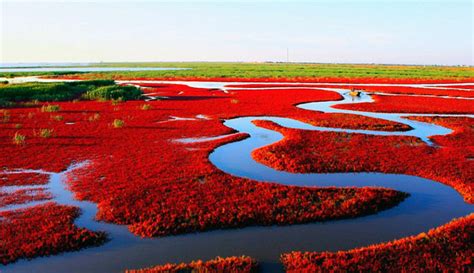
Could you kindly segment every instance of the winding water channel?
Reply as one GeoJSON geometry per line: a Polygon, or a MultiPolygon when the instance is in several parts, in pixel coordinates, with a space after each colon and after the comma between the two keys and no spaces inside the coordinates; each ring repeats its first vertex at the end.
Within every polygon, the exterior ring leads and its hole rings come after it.
{"type": "MultiPolygon", "coordinates": [[[[77,206],[84,212],[76,221],[77,226],[109,232],[110,241],[101,246],[49,257],[36,258],[30,261],[23,260],[7,266],[0,266],[0,272],[120,272],[127,268],[140,268],[168,262],[184,262],[196,259],[209,259],[217,256],[248,255],[254,257],[260,262],[263,272],[274,272],[283,271],[278,258],[281,253],[297,250],[319,251],[348,249],[392,240],[420,233],[444,224],[456,217],[464,216],[474,211],[474,206],[464,202],[462,196],[449,186],[427,179],[409,175],[374,173],[344,173],[324,174],[310,173],[306,174],[278,171],[255,161],[250,155],[253,150],[276,142],[284,138],[280,133],[253,125],[252,120],[270,120],[285,127],[309,130],[358,133],[378,135],[404,135],[418,137],[429,145],[433,145],[428,138],[433,135],[444,135],[452,132],[448,129],[437,125],[404,119],[405,116],[420,116],[420,114],[406,114],[378,113],[344,110],[332,108],[334,104],[370,102],[372,97],[365,95],[357,102],[345,94],[348,90],[340,89],[326,89],[343,95],[344,101],[317,102],[301,104],[297,106],[304,109],[334,113],[355,114],[398,122],[411,126],[414,130],[395,132],[364,130],[352,130],[314,126],[292,119],[280,117],[243,117],[227,120],[223,124],[236,131],[250,134],[249,138],[220,146],[210,154],[209,159],[217,168],[231,175],[287,185],[310,186],[364,187],[369,186],[385,187],[409,193],[410,197],[394,208],[372,215],[351,219],[286,226],[250,227],[239,229],[220,230],[160,238],[139,238],[130,233],[125,226],[97,222],[93,220],[97,210],[95,203],[74,200],[65,182],[65,174],[88,163],[84,162],[73,166],[62,173],[47,173],[50,177],[50,181],[45,187],[53,193],[55,202],[77,206]]],[[[226,85],[239,83],[198,82],[172,82],[188,85],[192,87],[230,89],[226,85]]],[[[43,172],[40,170],[10,170],[14,172],[43,172]]],[[[473,119],[474,115],[449,115],[453,116],[469,116],[473,119]]],[[[438,86],[436,85],[420,85],[419,87],[438,86]]]]}

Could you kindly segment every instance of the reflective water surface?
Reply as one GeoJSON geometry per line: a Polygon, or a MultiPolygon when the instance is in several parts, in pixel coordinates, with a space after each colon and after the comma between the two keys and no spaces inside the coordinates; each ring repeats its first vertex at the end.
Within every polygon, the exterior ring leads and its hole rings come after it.
{"type": "Polygon", "coordinates": [[[6,68],[0,67],[0,73],[23,72],[98,72],[121,71],[154,71],[177,70],[186,70],[190,68],[179,68],[157,67],[26,67],[10,68],[6,68]]]}

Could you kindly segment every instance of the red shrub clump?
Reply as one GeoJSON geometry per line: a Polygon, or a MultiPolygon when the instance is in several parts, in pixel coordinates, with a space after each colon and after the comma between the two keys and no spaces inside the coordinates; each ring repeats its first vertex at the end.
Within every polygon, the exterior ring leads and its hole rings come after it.
{"type": "Polygon", "coordinates": [[[466,217],[454,220],[444,226],[433,229],[425,233],[387,243],[369,246],[352,250],[335,252],[293,252],[280,256],[287,273],[306,272],[472,272],[474,265],[473,259],[474,255],[474,213],[466,217]]]}
{"type": "MultiPolygon", "coordinates": [[[[358,189],[354,188],[309,188],[287,187],[276,185],[260,185],[241,179],[227,180],[220,180],[234,186],[233,189],[226,189],[218,184],[218,177],[210,176],[207,181],[212,188],[204,187],[194,191],[193,195],[184,197],[172,196],[162,200],[157,205],[147,204],[149,219],[145,219],[130,226],[131,231],[142,236],[156,236],[208,230],[218,228],[241,227],[255,225],[283,225],[342,218],[348,218],[376,212],[394,206],[404,199],[406,194],[387,189],[373,188],[358,189]],[[211,193],[205,194],[199,192],[208,189],[211,193]],[[195,195],[200,197],[200,201],[190,197],[195,195]],[[226,200],[221,199],[225,194],[226,200]],[[186,204],[182,200],[189,200],[186,204]]],[[[104,215],[99,215],[117,220],[123,219],[112,215],[104,215]]]]}
{"type": "Polygon", "coordinates": [[[474,113],[474,100],[447,98],[421,97],[407,96],[374,95],[373,96],[375,103],[369,103],[347,104],[335,105],[335,108],[353,110],[377,112],[413,113],[438,113],[455,114],[474,113]]]}
{"type": "Polygon", "coordinates": [[[9,193],[0,191],[0,207],[17,204],[22,204],[34,201],[42,201],[47,200],[52,198],[52,195],[48,192],[47,192],[42,189],[22,189],[9,193]]]}
{"type": "Polygon", "coordinates": [[[19,210],[0,213],[0,264],[7,264],[15,261],[21,258],[31,258],[35,257],[55,254],[60,252],[76,250],[86,246],[98,245],[106,241],[105,233],[93,232],[74,226],[73,222],[79,213],[78,209],[72,207],[55,205],[53,203],[37,206],[27,210],[19,210]]]}
{"type": "Polygon", "coordinates": [[[470,141],[465,143],[456,141],[456,145],[436,147],[429,146],[417,138],[402,136],[383,136],[298,130],[284,128],[274,123],[266,121],[255,122],[260,126],[280,131],[286,137],[278,143],[255,150],[252,156],[257,160],[276,169],[294,172],[374,172],[397,173],[414,175],[431,179],[450,185],[461,193],[468,202],[474,202],[474,161],[469,159],[474,156],[474,146],[468,146],[472,139],[472,119],[469,124],[462,124],[469,132],[468,136],[456,137],[467,133],[458,132],[453,135],[435,137],[435,141],[441,143],[453,143],[453,139],[470,141]]]}
{"type": "Polygon", "coordinates": [[[50,176],[46,174],[34,173],[12,173],[10,174],[0,173],[0,187],[2,186],[25,185],[42,185],[48,183],[49,177],[50,176]]]}
{"type": "Polygon", "coordinates": [[[212,260],[206,261],[204,262],[200,260],[191,262],[186,264],[185,263],[177,264],[167,264],[143,269],[127,270],[126,273],[173,273],[184,272],[207,273],[221,273],[225,272],[236,273],[254,273],[258,272],[258,266],[257,261],[247,256],[242,256],[238,257],[234,256],[225,258],[218,257],[212,260]]]}
{"type": "Polygon", "coordinates": [[[387,120],[383,120],[359,115],[348,114],[332,113],[320,113],[312,116],[303,118],[299,118],[300,120],[315,126],[335,128],[355,129],[370,130],[395,131],[407,131],[412,129],[411,127],[405,124],[395,122],[387,120]]]}
{"type": "Polygon", "coordinates": [[[474,89],[474,85],[469,85],[465,84],[467,85],[450,85],[449,86],[447,85],[443,87],[452,88],[468,89],[474,89]]]}
{"type": "Polygon", "coordinates": [[[454,130],[454,132],[448,135],[442,136],[432,136],[431,139],[433,141],[437,144],[444,147],[450,147],[455,148],[463,145],[463,148],[471,151],[470,156],[472,158],[474,158],[474,119],[467,117],[446,117],[434,116],[432,117],[407,117],[410,119],[425,122],[437,124],[454,130]]]}

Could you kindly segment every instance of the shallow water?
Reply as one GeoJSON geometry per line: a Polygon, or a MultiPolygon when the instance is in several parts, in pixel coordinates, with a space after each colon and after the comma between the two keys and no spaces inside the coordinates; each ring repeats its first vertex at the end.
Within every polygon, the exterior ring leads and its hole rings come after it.
{"type": "Polygon", "coordinates": [[[0,73],[23,72],[101,72],[124,71],[155,71],[178,70],[187,70],[191,68],[182,68],[160,67],[26,67],[6,68],[0,67],[0,73]]]}
{"type": "MultiPolygon", "coordinates": [[[[332,131],[339,131],[380,135],[406,135],[418,137],[430,145],[429,136],[439,134],[447,134],[452,131],[444,127],[426,123],[408,120],[402,117],[413,114],[388,114],[343,110],[331,108],[332,104],[367,102],[371,101],[370,96],[364,96],[358,102],[345,95],[346,90],[338,89],[329,89],[344,95],[344,101],[307,103],[297,106],[304,109],[328,112],[355,114],[391,120],[409,125],[415,129],[404,132],[390,132],[366,130],[350,130],[334,128],[317,127],[291,119],[279,117],[245,117],[227,120],[223,124],[251,136],[246,139],[217,147],[208,157],[216,167],[229,174],[252,179],[289,185],[306,186],[351,186],[355,187],[370,186],[386,187],[410,193],[410,197],[394,208],[372,215],[351,219],[287,226],[253,227],[238,229],[221,230],[151,239],[142,239],[131,234],[125,226],[102,223],[93,220],[97,210],[95,203],[74,200],[64,181],[66,176],[73,168],[87,167],[87,163],[77,165],[62,173],[50,173],[50,182],[47,186],[55,196],[55,201],[61,204],[68,204],[80,207],[84,215],[77,219],[76,224],[90,229],[107,231],[110,235],[111,241],[102,246],[49,257],[37,258],[30,261],[23,260],[7,266],[0,266],[1,272],[120,272],[127,268],[137,268],[170,262],[184,262],[196,259],[210,259],[216,256],[249,255],[260,261],[264,272],[274,272],[283,270],[278,260],[281,253],[296,250],[342,250],[382,242],[417,234],[446,223],[454,218],[466,215],[474,211],[474,207],[464,202],[462,196],[449,186],[427,179],[407,175],[372,173],[303,174],[278,171],[254,161],[251,156],[252,150],[281,140],[282,134],[253,125],[252,120],[271,120],[285,127],[309,130],[332,131]]],[[[189,86],[212,88],[222,88],[229,83],[218,83],[194,82],[189,86]]]]}

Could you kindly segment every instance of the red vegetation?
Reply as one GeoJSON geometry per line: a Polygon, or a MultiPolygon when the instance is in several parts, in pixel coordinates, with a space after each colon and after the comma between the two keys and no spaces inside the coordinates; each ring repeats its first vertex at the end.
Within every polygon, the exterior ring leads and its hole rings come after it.
{"type": "Polygon", "coordinates": [[[407,117],[410,119],[425,122],[437,124],[454,130],[454,132],[448,135],[444,136],[434,136],[430,139],[435,142],[438,146],[439,145],[444,147],[461,148],[471,152],[467,154],[467,158],[474,158],[474,119],[466,117],[446,117],[435,116],[431,117],[407,117]]]}
{"type": "MultiPolygon", "coordinates": [[[[342,85],[332,84],[316,85],[306,84],[300,86],[315,88],[334,88],[349,89],[353,88],[371,93],[375,92],[384,93],[396,94],[419,95],[448,96],[455,97],[457,96],[462,97],[474,97],[474,93],[472,91],[458,90],[455,88],[464,88],[462,87],[450,87],[454,89],[423,88],[421,87],[397,86],[378,86],[356,85],[342,85]]],[[[232,84],[225,87],[240,88],[266,88],[277,87],[282,88],[282,87],[291,89],[299,85],[283,84],[238,84],[232,85],[232,84]]]]}
{"type": "Polygon", "coordinates": [[[474,85],[449,85],[449,86],[447,85],[442,87],[453,88],[468,89],[474,89],[474,85]]]}
{"type": "MultiPolygon", "coordinates": [[[[295,105],[305,102],[320,101],[341,100],[342,96],[334,92],[308,89],[292,89],[290,88],[282,90],[232,90],[229,95],[215,90],[212,93],[207,90],[196,92],[201,89],[190,88],[184,85],[169,85],[177,92],[170,92],[166,85],[158,84],[141,84],[141,86],[148,87],[155,87],[156,89],[147,90],[147,92],[157,93],[163,96],[167,96],[173,99],[186,100],[203,99],[210,95],[215,98],[229,98],[229,104],[220,102],[215,103],[211,106],[216,109],[205,109],[206,112],[213,111],[208,116],[216,116],[220,118],[231,118],[240,116],[255,115],[253,116],[268,115],[284,116],[296,119],[318,126],[354,129],[387,130],[389,131],[408,130],[412,128],[404,124],[362,116],[345,114],[331,113],[323,113],[296,108],[295,105]],[[193,96],[187,96],[190,92],[193,96]]],[[[204,111],[202,104],[193,104],[188,107],[197,108],[194,112],[201,113],[204,111]]]]}
{"type": "Polygon", "coordinates": [[[55,254],[60,252],[76,250],[86,246],[97,245],[103,243],[106,239],[105,234],[88,231],[84,229],[75,227],[73,222],[79,213],[78,209],[72,207],[55,205],[52,202],[48,204],[34,207],[27,210],[19,210],[0,213],[0,264],[7,264],[15,261],[21,258],[31,258],[35,257],[55,254]]]}
{"type": "Polygon", "coordinates": [[[290,89],[296,87],[300,88],[305,87],[317,88],[321,87],[334,86],[331,84],[327,85],[319,84],[306,84],[300,85],[296,84],[272,83],[273,84],[267,83],[268,84],[262,83],[256,83],[252,84],[228,84],[224,86],[227,88],[240,88],[244,89],[251,88],[286,88],[290,89]]]}
{"type": "Polygon", "coordinates": [[[383,120],[359,115],[348,114],[332,113],[321,113],[308,117],[303,117],[299,118],[300,120],[315,126],[337,128],[354,129],[371,130],[394,131],[407,131],[412,129],[411,127],[405,124],[395,122],[387,120],[383,120]]]}
{"type": "MultiPolygon", "coordinates": [[[[59,103],[61,110],[53,114],[63,116],[63,121],[51,117],[51,113],[44,113],[35,108],[11,109],[10,121],[0,125],[0,135],[1,151],[0,166],[10,169],[15,168],[44,169],[50,171],[61,171],[74,162],[91,160],[89,167],[75,171],[69,182],[76,198],[97,202],[99,209],[97,219],[128,225],[131,231],[142,236],[157,236],[217,228],[224,228],[251,225],[285,224],[354,216],[371,213],[396,204],[403,199],[404,195],[391,190],[373,189],[333,189],[301,188],[262,183],[230,176],[219,171],[208,160],[208,154],[219,145],[245,136],[234,135],[225,139],[193,144],[181,144],[171,141],[178,138],[212,136],[233,133],[221,123],[221,119],[247,115],[277,115],[294,117],[302,119],[320,115],[310,111],[294,108],[294,104],[309,101],[340,99],[337,93],[311,90],[257,91],[236,91],[231,94],[176,85],[162,85],[145,91],[169,97],[167,100],[146,102],[152,106],[150,110],[140,109],[144,102],[132,101],[113,105],[109,102],[93,102],[59,103]],[[55,136],[50,138],[40,138],[33,133],[40,128],[54,129],[55,136]],[[20,146],[11,143],[12,136],[17,131],[26,136],[26,145],[20,146]],[[113,119],[121,119],[126,123],[123,128],[112,128],[113,119]],[[196,119],[183,121],[169,120],[172,116],[196,119]],[[195,118],[201,114],[206,115],[209,119],[195,118]],[[21,129],[13,129],[15,124],[22,124],[21,129]]],[[[334,124],[342,119],[335,115],[334,124]]]]}
{"type": "MultiPolygon", "coordinates": [[[[348,115],[318,113],[296,108],[295,104],[311,101],[336,100],[342,98],[337,93],[318,90],[237,90],[227,94],[217,90],[196,89],[178,85],[160,85],[147,88],[146,92],[167,96],[166,100],[145,102],[152,107],[148,110],[142,110],[143,101],[130,101],[113,105],[109,102],[95,102],[91,101],[60,103],[59,119],[36,108],[24,108],[10,109],[10,120],[0,124],[0,168],[13,169],[17,168],[42,169],[49,171],[62,171],[75,162],[90,160],[90,166],[75,171],[68,181],[77,199],[94,201],[99,206],[98,219],[128,225],[131,231],[142,236],[158,236],[220,228],[240,227],[250,225],[290,224],[319,220],[353,217],[374,212],[396,204],[404,198],[404,194],[387,189],[321,188],[303,188],[264,183],[234,177],[221,172],[208,161],[208,154],[219,145],[245,137],[244,135],[233,135],[223,139],[200,143],[182,144],[172,141],[181,138],[217,136],[234,132],[222,124],[222,119],[254,115],[284,116],[324,126],[351,128],[404,128],[400,124],[348,115]],[[54,129],[54,136],[42,139],[34,132],[41,128],[54,129]],[[26,136],[25,145],[15,145],[11,139],[16,132],[26,136]],[[125,127],[115,129],[111,124],[116,119],[124,120],[125,127]],[[189,118],[194,120],[176,120],[171,117],[189,118]],[[208,119],[200,118],[196,115],[205,115],[208,119]]],[[[434,149],[409,138],[363,139],[356,135],[336,135],[319,138],[325,154],[346,164],[345,168],[335,163],[320,166],[333,171],[348,169],[355,162],[347,155],[358,150],[357,146],[339,146],[350,138],[361,147],[374,143],[376,152],[370,153],[354,167],[362,169],[381,161],[390,172],[413,172],[422,176],[432,176],[472,196],[472,163],[465,161],[469,149],[448,147],[453,150],[434,149]],[[404,160],[418,164],[420,168],[409,169],[403,164],[404,160]],[[440,162],[447,164],[440,173],[432,174],[440,162]],[[390,155],[395,151],[405,156],[398,161],[390,155]],[[331,146],[331,138],[335,136],[341,143],[331,146]]],[[[76,228],[72,222],[78,213],[76,209],[49,204],[23,211],[2,213],[0,220],[1,250],[4,263],[13,261],[17,258],[51,254],[103,242],[105,235],[76,228]]],[[[2,185],[23,183],[28,184],[44,181],[7,175],[2,177],[2,185]]],[[[293,143],[305,151],[318,143],[319,137],[313,139],[308,147],[303,137],[293,143]]],[[[303,169],[312,164],[301,161],[303,169]]]]}
{"type": "Polygon", "coordinates": [[[19,204],[22,204],[34,201],[42,201],[47,200],[52,198],[52,195],[50,193],[46,192],[42,189],[22,189],[9,193],[0,191],[0,208],[4,206],[19,204]]]}
{"type": "Polygon", "coordinates": [[[474,113],[474,100],[447,98],[422,97],[406,96],[374,95],[373,96],[375,103],[364,103],[352,104],[336,105],[335,108],[344,109],[365,111],[378,112],[412,113],[438,113],[455,114],[474,113]]]}
{"type": "MultiPolygon", "coordinates": [[[[306,83],[346,83],[369,84],[379,83],[398,84],[411,84],[424,83],[428,84],[441,83],[469,83],[474,81],[474,78],[440,79],[405,78],[393,78],[371,77],[296,77],[286,78],[282,77],[274,78],[269,77],[255,78],[241,78],[203,77],[157,77],[153,78],[147,77],[132,77],[128,76],[114,75],[113,79],[118,80],[146,80],[169,81],[204,81],[227,82],[276,82],[283,83],[287,82],[306,83]]],[[[45,78],[74,79],[95,79],[106,78],[109,76],[105,73],[86,73],[81,75],[53,75],[42,77],[45,78]]]]}
{"type": "Polygon", "coordinates": [[[474,146],[468,146],[472,141],[472,119],[469,124],[463,124],[464,131],[460,131],[452,135],[435,137],[435,140],[440,143],[448,143],[452,145],[439,147],[430,147],[416,138],[403,136],[385,136],[297,130],[284,128],[271,122],[265,121],[257,121],[257,125],[279,131],[286,137],[278,143],[258,149],[253,152],[253,157],[257,160],[276,169],[294,172],[377,172],[410,174],[435,180],[451,186],[461,193],[468,202],[474,202],[474,161],[469,159],[474,156],[474,146]],[[455,140],[459,142],[452,146],[455,140]],[[467,143],[460,142],[467,139],[467,143]]]}
{"type": "Polygon", "coordinates": [[[49,177],[50,176],[46,174],[30,173],[18,173],[10,174],[0,173],[0,188],[1,186],[24,185],[40,185],[48,183],[49,177]]]}
{"type": "Polygon", "coordinates": [[[433,229],[425,233],[391,242],[347,251],[333,252],[294,252],[282,255],[281,259],[288,273],[305,272],[471,272],[474,267],[474,213],[468,216],[452,221],[444,226],[433,229]]]}
{"type": "MultiPolygon", "coordinates": [[[[208,189],[210,193],[202,193],[196,190],[183,198],[175,195],[156,205],[147,204],[145,208],[149,211],[146,216],[151,218],[131,225],[129,230],[142,236],[156,236],[207,230],[217,228],[241,227],[253,225],[283,225],[342,218],[348,218],[376,212],[393,206],[402,201],[407,195],[387,189],[371,188],[357,189],[321,188],[305,189],[275,185],[256,184],[249,181],[236,179],[228,180],[229,184],[243,184],[230,189],[226,189],[217,183],[217,178],[212,177],[208,182],[212,188],[202,187],[208,189]],[[200,196],[201,200],[197,200],[193,196],[200,196]],[[189,199],[188,203],[184,203],[183,199],[189,199]],[[226,196],[226,200],[222,200],[222,196],[226,196]]],[[[101,217],[114,217],[114,215],[101,215],[101,217]]],[[[114,220],[122,220],[115,216],[114,220]]],[[[187,194],[188,190],[180,192],[187,194]]]]}
{"type": "Polygon", "coordinates": [[[258,266],[257,261],[247,256],[236,257],[234,256],[232,257],[222,258],[218,257],[215,259],[204,262],[200,260],[191,262],[187,264],[183,263],[179,264],[167,264],[149,268],[133,270],[127,270],[126,273],[175,273],[184,272],[207,273],[221,273],[225,272],[238,273],[254,273],[258,272],[258,266]]]}

